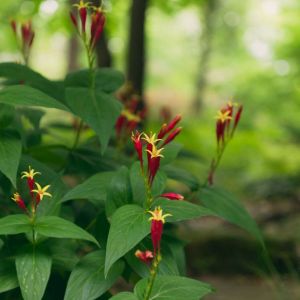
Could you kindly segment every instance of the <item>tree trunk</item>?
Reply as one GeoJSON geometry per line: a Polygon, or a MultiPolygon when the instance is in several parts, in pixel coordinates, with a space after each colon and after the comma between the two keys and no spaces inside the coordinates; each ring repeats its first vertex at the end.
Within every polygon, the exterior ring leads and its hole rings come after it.
{"type": "Polygon", "coordinates": [[[215,26],[215,16],[218,4],[218,0],[206,0],[203,9],[203,32],[200,41],[201,51],[200,49],[199,71],[196,83],[196,88],[195,97],[193,103],[193,112],[198,114],[202,108],[204,95],[207,84],[207,80],[206,76],[207,76],[210,58],[212,47],[212,42],[215,26]]]}
{"type": "Polygon", "coordinates": [[[112,61],[112,56],[108,48],[106,34],[104,30],[102,34],[102,35],[98,42],[97,41],[96,47],[97,63],[98,67],[111,67],[112,65],[113,59],[112,61]]]}
{"type": "Polygon", "coordinates": [[[132,84],[135,91],[142,96],[144,88],[145,68],[145,23],[146,11],[148,4],[148,0],[132,0],[131,13],[129,35],[129,43],[127,59],[127,77],[128,81],[132,84]]]}

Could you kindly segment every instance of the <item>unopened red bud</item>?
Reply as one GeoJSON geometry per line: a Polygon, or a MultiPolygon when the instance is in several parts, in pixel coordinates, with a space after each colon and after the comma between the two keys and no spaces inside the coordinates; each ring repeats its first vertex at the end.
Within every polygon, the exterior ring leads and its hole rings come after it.
{"type": "Polygon", "coordinates": [[[78,25],[77,20],[73,13],[71,11],[70,13],[70,17],[72,22],[77,30],[78,30],[78,25]]]}
{"type": "Polygon", "coordinates": [[[165,194],[161,194],[160,197],[162,197],[166,198],[170,200],[184,200],[184,196],[180,194],[174,193],[163,193],[165,194]]]}
{"type": "Polygon", "coordinates": [[[141,167],[142,171],[143,169],[143,155],[142,150],[143,152],[143,146],[141,138],[141,135],[137,130],[136,133],[132,133],[132,137],[131,138],[133,142],[136,152],[137,152],[141,167]]]}
{"type": "Polygon", "coordinates": [[[174,140],[177,135],[181,132],[182,128],[183,127],[179,127],[177,128],[171,132],[164,142],[163,142],[162,146],[166,145],[172,141],[173,140],[174,140]]]}
{"type": "Polygon", "coordinates": [[[234,125],[234,129],[236,128],[238,124],[243,110],[243,106],[241,105],[238,110],[235,117],[234,125]]]}
{"type": "Polygon", "coordinates": [[[12,29],[15,35],[17,32],[16,25],[16,21],[14,20],[13,19],[10,23],[12,29]]]}
{"type": "Polygon", "coordinates": [[[86,25],[87,11],[86,7],[83,7],[79,9],[79,13],[81,21],[82,28],[82,32],[85,33],[86,29],[86,25]]]}
{"type": "Polygon", "coordinates": [[[150,264],[152,261],[154,257],[153,253],[151,252],[153,251],[147,250],[143,252],[139,250],[138,249],[135,253],[135,255],[138,259],[147,264],[150,264]]]}

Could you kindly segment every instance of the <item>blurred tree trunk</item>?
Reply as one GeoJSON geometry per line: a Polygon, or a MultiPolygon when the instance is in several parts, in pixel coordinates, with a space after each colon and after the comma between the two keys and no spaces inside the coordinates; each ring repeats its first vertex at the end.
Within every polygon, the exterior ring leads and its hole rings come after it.
{"type": "Polygon", "coordinates": [[[203,22],[203,31],[200,39],[200,43],[201,51],[200,49],[199,72],[196,81],[196,86],[195,97],[193,103],[193,113],[198,114],[202,108],[204,95],[207,84],[207,76],[212,48],[212,41],[215,30],[215,19],[216,13],[218,6],[218,0],[206,0],[203,5],[202,9],[203,17],[202,16],[203,22]]]}
{"type": "Polygon", "coordinates": [[[111,67],[113,62],[111,53],[110,52],[107,44],[107,40],[105,31],[103,31],[102,35],[98,42],[97,43],[96,47],[97,63],[98,67],[111,67]]]}
{"type": "MultiPolygon", "coordinates": [[[[144,86],[145,70],[145,28],[146,12],[149,0],[132,0],[131,12],[129,34],[129,42],[127,60],[127,78],[129,82],[133,85],[133,87],[138,94],[143,95],[144,86]]],[[[143,102],[140,106],[144,106],[143,102]]]]}

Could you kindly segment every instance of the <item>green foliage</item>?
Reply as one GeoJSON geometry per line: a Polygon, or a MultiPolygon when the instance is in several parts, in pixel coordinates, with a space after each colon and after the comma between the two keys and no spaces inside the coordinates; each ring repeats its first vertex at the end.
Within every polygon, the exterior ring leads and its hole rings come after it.
{"type": "Polygon", "coordinates": [[[20,138],[14,133],[9,132],[5,131],[0,131],[0,171],[10,180],[14,187],[16,186],[16,180],[17,172],[21,155],[22,147],[20,138]]]}
{"type": "Polygon", "coordinates": [[[99,244],[95,238],[87,232],[78,226],[62,218],[57,217],[53,216],[42,216],[36,220],[34,227],[35,231],[40,234],[47,237],[60,238],[65,238],[80,239],[90,241],[94,243],[99,246],[99,244]]]}
{"type": "MultiPolygon", "coordinates": [[[[211,286],[205,283],[195,280],[189,278],[174,276],[158,276],[155,281],[153,287],[150,299],[163,300],[184,300],[188,299],[193,300],[197,300],[212,292],[211,286]]],[[[147,286],[147,279],[143,279],[139,281],[135,287],[134,292],[138,299],[142,300],[147,286]]]]}
{"type": "Polygon", "coordinates": [[[14,264],[12,262],[2,261],[0,265],[0,293],[2,293],[13,289],[19,286],[19,285],[14,264]]]}
{"type": "Polygon", "coordinates": [[[150,231],[150,224],[148,221],[148,216],[142,208],[136,205],[124,205],[117,210],[113,215],[111,221],[111,226],[109,232],[106,250],[105,270],[106,277],[112,265],[120,258],[124,255],[142,240],[150,231]]]}
{"type": "Polygon", "coordinates": [[[31,249],[26,249],[16,257],[16,266],[17,274],[22,294],[24,300],[39,300],[43,297],[50,274],[52,262],[51,257],[39,250],[35,248],[31,249]]]}
{"type": "Polygon", "coordinates": [[[99,297],[113,285],[116,280],[121,274],[125,265],[120,261],[115,264],[110,270],[106,278],[104,276],[104,271],[105,251],[96,251],[87,255],[76,265],[71,274],[67,285],[66,292],[64,299],[67,300],[76,300],[95,299],[99,297]]]}
{"type": "Polygon", "coordinates": [[[32,224],[30,223],[30,219],[25,215],[9,215],[0,219],[0,235],[9,235],[13,234],[26,233],[31,231],[32,229],[32,224]]]}

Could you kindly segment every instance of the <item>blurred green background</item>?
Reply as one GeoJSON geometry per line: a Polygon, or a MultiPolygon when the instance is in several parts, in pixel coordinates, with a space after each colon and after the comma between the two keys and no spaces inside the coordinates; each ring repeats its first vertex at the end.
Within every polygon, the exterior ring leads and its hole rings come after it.
{"type": "MultiPolygon", "coordinates": [[[[264,232],[277,268],[283,277],[290,299],[296,299],[300,270],[300,150],[300,0],[249,0],[245,1],[223,0],[149,0],[145,20],[145,41],[146,57],[144,89],[144,96],[149,112],[148,127],[155,127],[161,120],[161,108],[168,108],[172,114],[182,113],[184,130],[179,139],[185,149],[190,150],[197,156],[198,160],[183,157],[176,163],[186,168],[201,180],[205,181],[212,155],[215,150],[215,114],[219,108],[231,99],[244,105],[244,113],[235,137],[226,151],[216,177],[216,183],[237,194],[255,218],[264,232]]],[[[192,275],[212,282],[221,291],[207,299],[242,299],[254,299],[276,299],[279,292],[272,288],[272,293],[268,292],[272,283],[256,278],[259,274],[253,243],[247,235],[219,221],[207,220],[203,222],[189,222],[182,227],[182,235],[195,242],[188,246],[190,270],[192,275]],[[233,279],[227,278],[230,273],[233,279]]],[[[0,61],[21,61],[9,22],[12,18],[22,20],[32,19],[36,34],[29,66],[51,79],[62,79],[68,70],[87,66],[84,53],[74,38],[74,31],[68,16],[72,1],[53,0],[35,1],[10,0],[0,2],[1,25],[0,46],[0,61]]],[[[106,44],[112,59],[112,66],[126,73],[128,58],[130,14],[133,0],[112,0],[104,2],[107,13],[106,44]]],[[[53,116],[50,112],[43,120],[44,127],[53,116]]],[[[56,114],[54,118],[65,118],[56,114]]]]}

